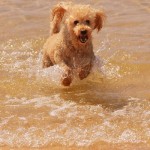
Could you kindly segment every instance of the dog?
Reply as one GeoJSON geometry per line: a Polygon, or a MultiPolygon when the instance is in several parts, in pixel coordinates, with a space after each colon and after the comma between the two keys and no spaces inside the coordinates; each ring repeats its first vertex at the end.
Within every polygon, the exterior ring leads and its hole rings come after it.
{"type": "Polygon", "coordinates": [[[64,2],[58,4],[53,8],[51,12],[50,31],[50,36],[47,40],[43,47],[43,68],[46,68],[54,65],[57,64],[62,68],[64,72],[62,76],[61,77],[61,84],[65,86],[69,86],[72,82],[74,74],[76,73],[79,77],[80,81],[87,77],[90,73],[95,57],[93,50],[92,37],[92,31],[96,29],[100,31],[103,26],[104,21],[106,17],[105,13],[101,10],[97,10],[93,8],[92,9],[90,5],[83,5],[75,4],[64,2]]]}

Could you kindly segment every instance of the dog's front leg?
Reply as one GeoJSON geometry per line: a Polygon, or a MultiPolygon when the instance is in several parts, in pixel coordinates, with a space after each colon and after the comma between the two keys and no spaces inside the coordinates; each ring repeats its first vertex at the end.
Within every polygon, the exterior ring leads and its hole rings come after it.
{"type": "Polygon", "coordinates": [[[69,86],[71,84],[72,80],[72,71],[68,66],[64,66],[66,67],[63,67],[64,71],[64,73],[61,78],[61,81],[62,85],[67,86],[69,86]]]}
{"type": "Polygon", "coordinates": [[[78,73],[80,80],[82,80],[88,76],[91,70],[92,66],[91,62],[90,64],[87,65],[83,67],[78,69],[78,73]]]}
{"type": "Polygon", "coordinates": [[[65,63],[64,59],[61,54],[62,53],[57,52],[57,54],[56,52],[54,56],[55,60],[56,64],[57,64],[62,68],[64,72],[61,78],[61,84],[65,86],[69,86],[71,83],[73,78],[72,75],[72,69],[65,63]]]}

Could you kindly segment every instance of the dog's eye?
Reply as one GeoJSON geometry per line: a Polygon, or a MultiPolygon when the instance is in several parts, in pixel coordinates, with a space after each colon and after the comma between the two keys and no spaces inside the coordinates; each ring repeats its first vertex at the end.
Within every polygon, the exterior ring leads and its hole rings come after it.
{"type": "Polygon", "coordinates": [[[74,21],[74,25],[76,25],[80,22],[77,20],[76,20],[74,21]]]}
{"type": "Polygon", "coordinates": [[[86,24],[89,25],[90,25],[90,21],[88,20],[86,20],[86,24]]]}

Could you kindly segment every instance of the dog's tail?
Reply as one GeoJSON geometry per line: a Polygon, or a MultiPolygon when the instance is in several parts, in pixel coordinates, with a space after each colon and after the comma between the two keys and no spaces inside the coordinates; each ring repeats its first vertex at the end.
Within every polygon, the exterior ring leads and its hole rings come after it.
{"type": "Polygon", "coordinates": [[[61,3],[60,3],[53,8],[51,12],[51,16],[50,29],[50,35],[52,35],[58,33],[60,31],[61,23],[63,19],[65,13],[67,9],[67,6],[70,4],[68,3],[63,2],[61,3]]]}

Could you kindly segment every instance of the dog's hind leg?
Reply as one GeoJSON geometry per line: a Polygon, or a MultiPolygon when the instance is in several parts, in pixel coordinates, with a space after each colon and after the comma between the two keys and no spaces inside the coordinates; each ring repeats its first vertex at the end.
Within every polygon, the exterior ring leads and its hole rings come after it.
{"type": "Polygon", "coordinates": [[[47,68],[54,65],[51,60],[49,56],[45,54],[43,54],[43,58],[42,65],[43,68],[47,68]]]}

